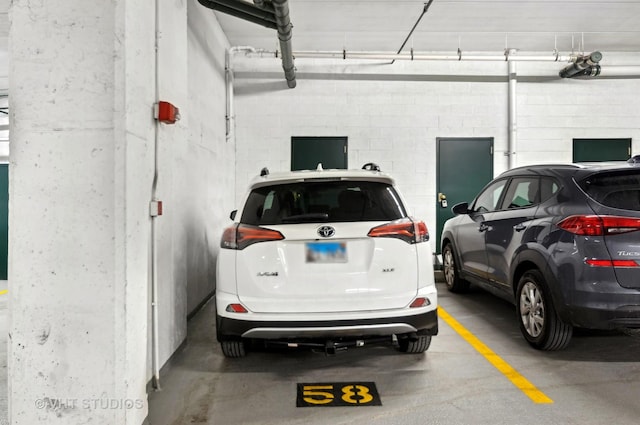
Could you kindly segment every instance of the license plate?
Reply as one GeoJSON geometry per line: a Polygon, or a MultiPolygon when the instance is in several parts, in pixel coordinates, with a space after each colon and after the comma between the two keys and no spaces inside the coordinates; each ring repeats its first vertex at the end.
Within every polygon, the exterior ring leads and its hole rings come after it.
{"type": "Polygon", "coordinates": [[[346,242],[310,242],[306,244],[306,261],[309,263],[343,263],[347,262],[347,257],[346,242]]]}

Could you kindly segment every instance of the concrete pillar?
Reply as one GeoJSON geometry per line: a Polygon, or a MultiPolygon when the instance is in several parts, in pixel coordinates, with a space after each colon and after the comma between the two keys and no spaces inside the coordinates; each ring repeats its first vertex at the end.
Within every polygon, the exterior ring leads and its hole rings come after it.
{"type": "MultiPolygon", "coordinates": [[[[10,109],[11,115],[9,277],[10,290],[9,383],[9,422],[15,425],[52,424],[141,424],[147,415],[146,385],[150,378],[148,345],[149,335],[150,218],[149,205],[154,170],[155,36],[155,0],[88,1],[84,0],[13,0],[10,9],[10,109]]],[[[184,1],[173,1],[171,6],[186,17],[184,1]]]]}

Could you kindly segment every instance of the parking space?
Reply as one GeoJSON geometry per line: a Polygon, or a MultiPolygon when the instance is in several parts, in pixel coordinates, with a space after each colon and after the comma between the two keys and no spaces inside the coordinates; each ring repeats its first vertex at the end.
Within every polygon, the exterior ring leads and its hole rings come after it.
{"type": "Polygon", "coordinates": [[[443,284],[438,284],[441,308],[493,353],[493,361],[497,357],[548,397],[548,402],[536,402],[512,382],[513,377],[495,367],[485,353],[481,353],[441,317],[439,334],[425,355],[404,355],[388,345],[348,350],[332,356],[305,350],[254,350],[242,359],[225,359],[215,339],[215,319],[214,302],[209,302],[189,323],[187,344],[175,356],[170,368],[161,377],[162,390],[150,394],[149,424],[156,425],[197,423],[204,424],[336,423],[401,424],[447,423],[538,424],[542,423],[583,424],[636,424],[640,413],[637,397],[640,392],[640,335],[633,332],[577,332],[568,348],[559,352],[538,352],[526,344],[519,331],[513,306],[473,287],[470,293],[462,296],[448,293],[443,284]],[[296,407],[296,384],[358,383],[374,382],[383,405],[354,404],[348,407],[296,407]]]}

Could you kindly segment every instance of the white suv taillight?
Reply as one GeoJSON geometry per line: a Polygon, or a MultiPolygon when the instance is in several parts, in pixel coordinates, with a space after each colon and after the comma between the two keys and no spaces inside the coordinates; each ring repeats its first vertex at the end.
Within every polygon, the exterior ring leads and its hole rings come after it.
{"type": "Polygon", "coordinates": [[[221,248],[241,250],[252,244],[262,242],[280,240],[284,239],[284,236],[278,231],[261,227],[242,224],[234,224],[234,225],[224,230],[221,240],[221,248]]]}
{"type": "Polygon", "coordinates": [[[405,218],[398,220],[375,227],[370,230],[367,236],[372,237],[386,237],[397,238],[411,244],[425,242],[429,240],[429,233],[426,224],[421,221],[414,221],[409,218],[405,218]]]}

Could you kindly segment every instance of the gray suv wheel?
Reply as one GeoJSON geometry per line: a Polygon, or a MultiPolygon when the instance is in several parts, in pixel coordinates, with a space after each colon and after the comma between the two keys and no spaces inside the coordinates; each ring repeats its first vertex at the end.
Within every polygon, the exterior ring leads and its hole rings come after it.
{"type": "Polygon", "coordinates": [[[470,283],[460,278],[455,259],[455,255],[452,246],[449,242],[442,250],[443,264],[443,271],[447,287],[448,290],[455,293],[462,293],[468,291],[470,283]]]}
{"type": "Polygon", "coordinates": [[[522,334],[531,346],[538,349],[550,351],[564,349],[569,344],[573,331],[573,327],[562,322],[557,314],[542,274],[537,270],[532,270],[525,272],[519,281],[516,296],[516,307],[522,334]]]}

